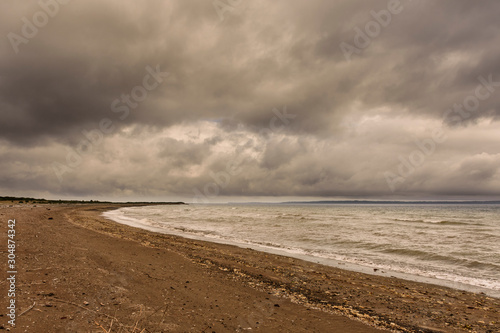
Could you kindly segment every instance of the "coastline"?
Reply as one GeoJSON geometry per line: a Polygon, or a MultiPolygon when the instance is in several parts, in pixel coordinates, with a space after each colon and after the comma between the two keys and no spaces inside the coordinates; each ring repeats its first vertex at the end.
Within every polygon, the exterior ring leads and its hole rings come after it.
{"type": "MultiPolygon", "coordinates": [[[[43,328],[49,331],[98,331],[122,328],[127,332],[139,327],[146,332],[228,332],[240,331],[311,332],[376,332],[382,328],[407,332],[500,332],[499,314],[500,300],[483,295],[434,285],[344,270],[297,259],[239,247],[151,232],[117,223],[100,216],[101,212],[132,205],[128,204],[36,205],[24,204],[0,208],[4,220],[16,218],[17,225],[20,278],[18,301],[20,313],[35,304],[30,310],[18,318],[18,329],[43,328]]],[[[2,224],[2,238],[6,238],[6,225],[2,224]]],[[[7,293],[4,283],[1,293],[7,293]]],[[[8,326],[3,319],[1,325],[8,326]]]]}
{"type": "Polygon", "coordinates": [[[118,213],[120,209],[103,212],[102,216],[115,222],[157,233],[177,236],[190,239],[234,246],[286,257],[290,257],[332,267],[337,267],[344,270],[361,273],[391,278],[395,277],[399,279],[435,285],[479,294],[481,293],[494,298],[500,299],[500,290],[488,289],[484,287],[447,279],[392,270],[391,268],[376,266],[374,267],[348,261],[344,261],[337,259],[311,255],[302,252],[294,251],[289,251],[285,248],[280,248],[248,242],[239,242],[219,237],[202,236],[183,232],[177,232],[173,230],[168,230],[143,223],[133,218],[126,217],[122,214],[118,213]]]}

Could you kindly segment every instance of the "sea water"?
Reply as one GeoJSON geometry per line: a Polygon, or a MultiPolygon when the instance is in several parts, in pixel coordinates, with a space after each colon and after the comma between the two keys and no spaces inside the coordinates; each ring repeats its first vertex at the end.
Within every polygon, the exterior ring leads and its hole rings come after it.
{"type": "Polygon", "coordinates": [[[325,264],[374,274],[395,276],[418,281],[435,283],[461,289],[482,292],[495,297],[500,297],[500,204],[266,204],[221,204],[215,205],[174,205],[121,208],[103,215],[118,222],[154,231],[254,248],[258,250],[287,255],[325,264]]]}

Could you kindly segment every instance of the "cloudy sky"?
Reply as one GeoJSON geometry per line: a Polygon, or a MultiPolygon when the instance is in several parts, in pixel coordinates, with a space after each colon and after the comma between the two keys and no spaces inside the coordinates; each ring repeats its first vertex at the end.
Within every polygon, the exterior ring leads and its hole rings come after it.
{"type": "Polygon", "coordinates": [[[308,199],[500,199],[500,2],[493,0],[391,1],[315,0],[215,0],[144,1],[126,0],[58,0],[24,1],[7,0],[0,2],[0,154],[0,195],[19,195],[52,198],[93,198],[115,200],[160,200],[211,201],[308,199]]]}

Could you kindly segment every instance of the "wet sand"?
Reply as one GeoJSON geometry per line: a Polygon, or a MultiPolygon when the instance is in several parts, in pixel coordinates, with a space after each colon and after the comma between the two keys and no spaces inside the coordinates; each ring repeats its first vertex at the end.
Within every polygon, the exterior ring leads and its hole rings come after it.
{"type": "Polygon", "coordinates": [[[7,245],[7,220],[16,218],[17,316],[15,329],[7,323],[7,247],[2,247],[4,262],[2,268],[0,331],[9,329],[15,332],[379,332],[390,330],[406,332],[500,332],[500,300],[482,295],[426,284],[347,271],[300,260],[237,247],[159,234],[115,223],[100,216],[101,212],[126,205],[111,204],[79,205],[36,204],[5,204],[0,208],[1,224],[0,242],[7,245]]]}

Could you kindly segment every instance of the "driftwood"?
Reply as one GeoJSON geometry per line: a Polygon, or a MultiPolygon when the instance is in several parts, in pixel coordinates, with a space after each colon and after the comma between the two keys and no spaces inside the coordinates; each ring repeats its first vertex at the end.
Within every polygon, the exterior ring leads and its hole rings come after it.
{"type": "Polygon", "coordinates": [[[18,315],[19,317],[31,310],[35,306],[36,302],[34,302],[30,307],[18,315]]]}

